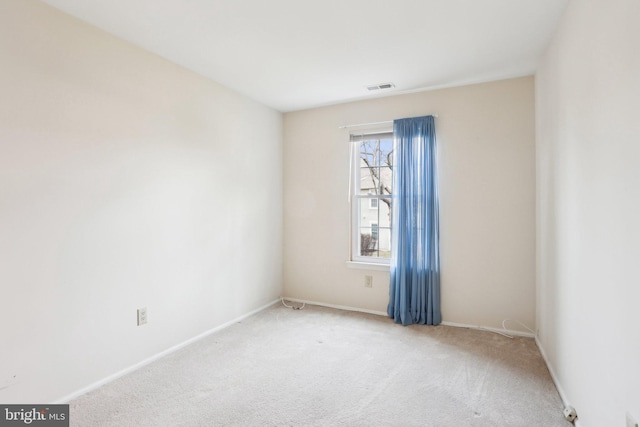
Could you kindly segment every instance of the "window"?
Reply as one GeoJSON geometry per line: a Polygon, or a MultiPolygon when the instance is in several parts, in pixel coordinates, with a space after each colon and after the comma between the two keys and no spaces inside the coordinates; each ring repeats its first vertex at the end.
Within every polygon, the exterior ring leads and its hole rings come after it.
{"type": "Polygon", "coordinates": [[[378,240],[378,224],[374,222],[371,222],[370,224],[371,230],[371,234],[374,239],[378,240]]]}
{"type": "Polygon", "coordinates": [[[351,261],[388,264],[391,257],[392,192],[393,154],[393,132],[383,132],[363,135],[352,135],[351,140],[353,145],[352,186],[351,208],[352,212],[351,231],[351,261]]]}

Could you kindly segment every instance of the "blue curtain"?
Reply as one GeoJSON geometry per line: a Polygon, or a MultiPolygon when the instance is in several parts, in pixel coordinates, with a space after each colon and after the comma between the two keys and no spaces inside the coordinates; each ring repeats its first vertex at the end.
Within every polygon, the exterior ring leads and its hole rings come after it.
{"type": "Polygon", "coordinates": [[[392,253],[390,273],[390,298],[388,308],[388,314],[396,323],[437,325],[441,322],[440,299],[439,228],[438,197],[436,167],[436,145],[434,116],[394,120],[394,157],[392,223],[392,253]]]}

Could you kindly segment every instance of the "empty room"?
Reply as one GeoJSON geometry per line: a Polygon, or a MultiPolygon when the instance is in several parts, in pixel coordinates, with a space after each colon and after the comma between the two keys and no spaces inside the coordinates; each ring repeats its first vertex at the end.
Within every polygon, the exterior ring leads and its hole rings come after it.
{"type": "Polygon", "coordinates": [[[59,0],[0,0],[0,426],[520,426],[639,427],[640,409],[640,119],[640,2],[636,0],[405,0],[401,1],[59,0]]]}

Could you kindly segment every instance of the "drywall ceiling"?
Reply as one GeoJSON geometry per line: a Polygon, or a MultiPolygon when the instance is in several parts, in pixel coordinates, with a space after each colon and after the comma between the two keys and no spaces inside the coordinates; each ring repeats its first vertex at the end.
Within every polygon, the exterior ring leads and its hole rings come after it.
{"type": "Polygon", "coordinates": [[[43,0],[51,5],[134,44],[225,85],[280,111],[291,111],[364,98],[487,81],[533,74],[539,59],[549,41],[568,0],[195,0],[43,0]],[[366,86],[386,82],[394,82],[395,88],[384,91],[368,92],[366,86]]]}

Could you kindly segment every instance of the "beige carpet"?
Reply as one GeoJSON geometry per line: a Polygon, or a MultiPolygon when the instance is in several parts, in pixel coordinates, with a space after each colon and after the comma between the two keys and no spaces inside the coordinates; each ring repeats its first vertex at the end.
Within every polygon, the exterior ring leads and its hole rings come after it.
{"type": "Polygon", "coordinates": [[[534,341],[527,338],[511,339],[489,332],[451,327],[401,326],[384,317],[310,306],[298,311],[276,305],[247,319],[71,402],[71,426],[445,426],[571,426],[562,418],[562,403],[534,341]]]}

